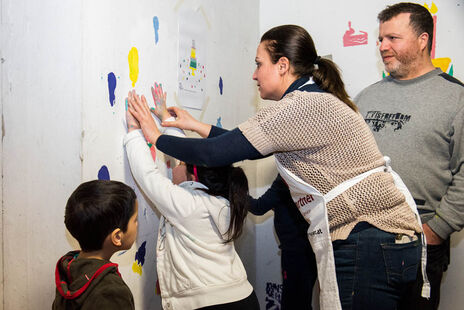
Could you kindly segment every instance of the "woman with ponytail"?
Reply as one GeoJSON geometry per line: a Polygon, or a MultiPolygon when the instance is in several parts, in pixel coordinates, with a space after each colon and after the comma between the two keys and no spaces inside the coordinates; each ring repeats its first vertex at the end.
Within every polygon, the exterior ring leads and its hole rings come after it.
{"type": "MultiPolygon", "coordinates": [[[[145,103],[133,92],[129,94],[130,112],[139,122],[146,136],[163,152],[181,160],[208,167],[228,165],[246,159],[258,159],[274,154],[278,173],[288,187],[294,204],[309,224],[307,235],[316,259],[318,281],[320,286],[320,309],[395,309],[406,289],[414,281],[421,262],[421,224],[414,201],[398,175],[391,170],[389,159],[381,154],[369,128],[346,92],[338,68],[333,62],[318,55],[311,36],[303,28],[293,25],[285,25],[270,29],[262,36],[255,59],[257,67],[253,75],[262,99],[275,100],[276,104],[264,108],[233,130],[225,132],[215,127],[195,121],[187,112],[177,108],[168,109],[178,117],[175,122],[162,122],[163,126],[194,130],[207,139],[181,139],[164,135],[154,125],[145,103]]],[[[427,292],[427,280],[424,279],[424,292],[427,292]]]]}
{"type": "MultiPolygon", "coordinates": [[[[249,281],[243,265],[234,247],[234,241],[241,235],[247,212],[248,182],[242,169],[231,165],[211,168],[181,163],[172,169],[172,181],[162,174],[152,156],[149,148],[153,147],[141,131],[139,123],[127,111],[126,116],[128,131],[124,141],[130,167],[135,180],[148,199],[154,204],[161,214],[156,250],[157,256],[157,272],[161,294],[163,309],[259,310],[258,300],[249,281]]],[[[170,128],[165,133],[183,137],[183,132],[175,128],[170,128]]],[[[169,120],[169,113],[159,112],[163,121],[169,120]]],[[[158,92],[155,97],[159,103],[164,101],[165,97],[158,98],[158,92]]],[[[158,110],[166,105],[158,103],[158,110]]],[[[160,88],[156,90],[162,92],[160,88]]]]}

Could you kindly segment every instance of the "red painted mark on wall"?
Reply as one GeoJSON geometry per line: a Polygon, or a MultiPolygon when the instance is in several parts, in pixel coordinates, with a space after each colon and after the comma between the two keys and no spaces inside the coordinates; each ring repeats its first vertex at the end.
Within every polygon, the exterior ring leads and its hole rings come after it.
{"type": "Polygon", "coordinates": [[[346,31],[343,37],[343,46],[345,47],[349,46],[364,45],[368,44],[368,33],[363,31],[358,31],[362,34],[355,34],[355,30],[351,27],[351,21],[349,21],[348,24],[349,29],[346,31]]]}

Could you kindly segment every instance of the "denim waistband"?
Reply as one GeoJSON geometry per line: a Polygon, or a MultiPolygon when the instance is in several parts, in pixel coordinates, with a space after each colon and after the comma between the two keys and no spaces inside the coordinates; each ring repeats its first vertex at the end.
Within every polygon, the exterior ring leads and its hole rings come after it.
{"type": "Polygon", "coordinates": [[[374,227],[376,227],[367,222],[363,221],[364,222],[360,222],[352,229],[351,233],[354,233],[359,232],[366,229],[374,227]]]}

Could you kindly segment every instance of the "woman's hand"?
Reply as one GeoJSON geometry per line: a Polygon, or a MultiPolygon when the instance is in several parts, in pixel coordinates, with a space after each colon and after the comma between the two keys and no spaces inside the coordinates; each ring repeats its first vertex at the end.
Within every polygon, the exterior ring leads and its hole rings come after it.
{"type": "Polygon", "coordinates": [[[141,97],[133,90],[128,93],[128,110],[133,117],[138,121],[145,137],[148,143],[156,144],[157,139],[161,134],[155,123],[155,122],[152,116],[145,97],[142,95],[141,97]]]}
{"type": "Polygon", "coordinates": [[[177,120],[173,121],[163,121],[161,125],[165,127],[176,127],[184,130],[188,130],[196,132],[202,137],[205,138],[208,136],[211,129],[211,125],[203,123],[199,121],[194,118],[185,110],[181,109],[177,107],[168,107],[167,110],[171,116],[175,116],[177,120]]]}
{"type": "Polygon", "coordinates": [[[155,108],[150,109],[161,121],[165,121],[167,119],[171,117],[171,116],[166,107],[166,101],[167,93],[163,92],[162,85],[155,82],[154,87],[151,87],[151,90],[155,105],[155,108]]]}
{"type": "Polygon", "coordinates": [[[126,107],[126,120],[127,128],[128,132],[139,129],[141,128],[139,123],[129,111],[128,108],[128,98],[125,99],[126,107]]]}

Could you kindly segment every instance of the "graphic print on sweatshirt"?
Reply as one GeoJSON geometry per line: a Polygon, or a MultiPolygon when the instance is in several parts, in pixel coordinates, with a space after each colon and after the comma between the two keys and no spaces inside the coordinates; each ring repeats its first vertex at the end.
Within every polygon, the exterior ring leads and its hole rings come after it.
{"type": "Polygon", "coordinates": [[[400,113],[387,113],[379,111],[368,111],[364,117],[366,122],[371,128],[374,132],[378,132],[383,129],[387,129],[389,128],[395,131],[400,130],[406,123],[410,121],[412,115],[407,115],[400,113]]]}

